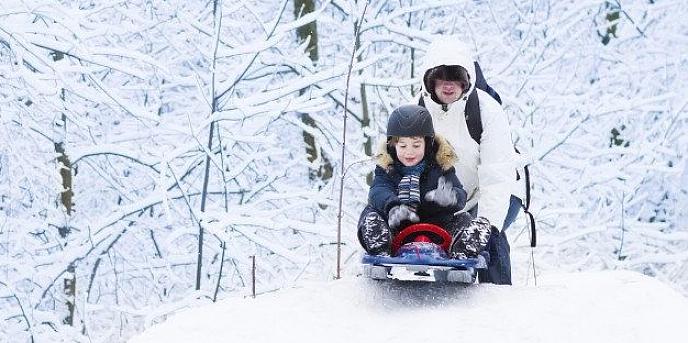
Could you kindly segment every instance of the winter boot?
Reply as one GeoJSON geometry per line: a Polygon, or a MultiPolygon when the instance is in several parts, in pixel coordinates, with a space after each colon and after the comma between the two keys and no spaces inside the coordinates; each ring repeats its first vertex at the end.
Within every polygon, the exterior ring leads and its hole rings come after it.
{"type": "Polygon", "coordinates": [[[451,258],[458,259],[474,258],[478,256],[481,251],[485,249],[491,233],[491,226],[489,222],[486,218],[480,217],[471,221],[464,227],[459,229],[454,235],[449,250],[451,258]]]}
{"type": "Polygon", "coordinates": [[[373,255],[389,255],[391,250],[391,233],[388,224],[380,214],[370,208],[367,207],[362,214],[358,224],[359,230],[359,241],[368,254],[373,255]]]}

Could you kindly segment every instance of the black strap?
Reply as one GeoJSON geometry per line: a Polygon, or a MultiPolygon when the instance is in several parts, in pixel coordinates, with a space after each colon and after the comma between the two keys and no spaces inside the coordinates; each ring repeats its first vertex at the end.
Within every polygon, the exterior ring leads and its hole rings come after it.
{"type": "MultiPolygon", "coordinates": [[[[522,199],[522,205],[524,212],[528,216],[530,224],[531,234],[531,247],[536,247],[536,227],[534,217],[530,211],[529,211],[531,199],[531,188],[529,167],[527,164],[524,168],[525,186],[525,199],[522,199]]],[[[520,155],[520,151],[514,146],[515,151],[520,155]]],[[[520,180],[520,175],[517,171],[517,180],[520,180]]]]}
{"type": "Polygon", "coordinates": [[[476,88],[475,87],[468,97],[466,104],[465,113],[466,121],[469,132],[474,141],[480,144],[481,137],[483,130],[481,119],[480,105],[476,88]]]}
{"type": "Polygon", "coordinates": [[[496,96],[501,105],[501,100],[495,91],[491,89],[488,85],[480,67],[477,61],[474,61],[475,74],[476,76],[475,85],[466,102],[465,113],[467,127],[473,140],[480,144],[482,134],[483,130],[481,118],[480,104],[477,89],[487,91],[489,88],[493,93],[487,92],[494,97],[493,92],[496,96]]]}
{"type": "Polygon", "coordinates": [[[531,232],[531,241],[530,246],[535,247],[537,242],[536,235],[536,228],[534,216],[532,214],[529,210],[531,197],[530,188],[530,178],[529,165],[524,166],[524,170],[526,189],[526,198],[523,205],[524,212],[527,214],[529,219],[531,232]]]}
{"type": "Polygon", "coordinates": [[[524,167],[524,171],[526,187],[526,197],[524,205],[524,210],[529,210],[531,197],[530,190],[530,177],[529,166],[527,165],[525,166],[524,167]]]}
{"type": "Polygon", "coordinates": [[[524,213],[528,216],[530,224],[531,232],[531,241],[530,246],[534,248],[535,247],[536,247],[537,240],[536,235],[536,231],[535,220],[533,214],[529,211],[524,209],[524,213]]]}
{"type": "Polygon", "coordinates": [[[480,66],[477,61],[474,61],[474,65],[476,74],[475,88],[483,90],[487,93],[493,98],[502,106],[502,101],[499,95],[492,87],[488,85],[480,66]]]}

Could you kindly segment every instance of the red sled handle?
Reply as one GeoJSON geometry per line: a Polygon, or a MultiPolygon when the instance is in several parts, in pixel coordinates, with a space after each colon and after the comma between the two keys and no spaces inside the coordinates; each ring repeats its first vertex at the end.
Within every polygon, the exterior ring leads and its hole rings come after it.
{"type": "Polygon", "coordinates": [[[392,252],[394,257],[402,245],[412,242],[431,242],[437,244],[446,252],[448,252],[451,243],[452,237],[446,230],[439,226],[428,223],[416,223],[418,224],[413,224],[405,228],[394,237],[392,241],[392,252]]]}

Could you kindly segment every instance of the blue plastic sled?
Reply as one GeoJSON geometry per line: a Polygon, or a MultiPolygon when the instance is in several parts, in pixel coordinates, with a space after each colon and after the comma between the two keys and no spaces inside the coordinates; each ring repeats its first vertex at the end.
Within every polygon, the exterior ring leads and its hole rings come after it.
{"type": "Polygon", "coordinates": [[[389,279],[446,282],[454,282],[466,284],[471,284],[475,282],[478,269],[483,269],[487,267],[486,259],[483,255],[476,258],[460,259],[452,259],[448,257],[447,252],[452,238],[445,230],[438,226],[426,223],[421,223],[409,226],[400,232],[394,239],[392,243],[392,256],[374,255],[365,254],[362,261],[364,276],[378,280],[385,280],[389,279]]]}

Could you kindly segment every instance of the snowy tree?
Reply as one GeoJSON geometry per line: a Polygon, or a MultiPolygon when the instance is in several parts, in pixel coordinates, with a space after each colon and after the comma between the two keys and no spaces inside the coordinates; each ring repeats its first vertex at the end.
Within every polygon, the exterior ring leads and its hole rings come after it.
{"type": "Polygon", "coordinates": [[[308,166],[294,154],[302,154],[302,146],[291,146],[293,113],[324,107],[321,99],[299,96],[297,91],[311,81],[286,78],[283,73],[305,57],[290,38],[299,23],[287,19],[287,2],[257,11],[249,3],[235,6],[217,1],[211,4],[128,2],[123,6],[74,4],[64,6],[18,3],[3,15],[3,93],[3,137],[22,137],[3,146],[3,198],[9,205],[2,208],[8,220],[3,229],[3,288],[3,332],[35,340],[84,335],[99,340],[117,339],[122,329],[140,328],[147,310],[188,298],[213,299],[217,293],[238,292],[249,285],[249,255],[259,255],[258,283],[263,292],[298,279],[306,266],[319,258],[303,258],[317,251],[322,240],[331,241],[332,232],[313,223],[315,205],[323,201],[301,181],[308,166]],[[59,171],[64,169],[60,156],[67,156],[73,167],[74,214],[68,218],[58,199],[63,190],[59,171]],[[70,311],[64,308],[62,280],[70,271],[75,266],[76,306],[72,323],[61,321],[70,311]],[[59,137],[54,133],[57,120],[64,121],[59,137]],[[63,146],[58,156],[54,148],[58,142],[63,146]],[[60,234],[68,226],[69,236],[60,234]]]}
{"type": "MultiPolygon", "coordinates": [[[[22,341],[118,341],[184,307],[229,296],[248,295],[252,284],[251,256],[256,256],[258,293],[271,291],[309,279],[335,276],[337,181],[344,177],[343,267],[350,276],[357,271],[359,254],[354,227],[365,201],[376,141],[383,134],[388,112],[402,103],[412,102],[418,90],[422,56],[435,35],[455,35],[468,41],[490,84],[500,92],[524,163],[532,164],[533,208],[541,234],[535,256],[539,270],[633,269],[657,277],[688,293],[688,216],[686,184],[688,109],[684,98],[688,85],[681,73],[688,63],[685,1],[438,1],[314,1],[312,10],[297,12],[298,1],[130,1],[110,2],[25,0],[3,2],[0,12],[0,160],[0,334],[22,341]],[[297,31],[317,23],[317,64],[312,57],[312,43],[297,31]],[[309,160],[303,133],[311,137],[320,157],[309,160]],[[341,156],[345,103],[349,120],[343,162],[341,156]],[[312,172],[331,164],[332,178],[311,178],[312,172]],[[314,125],[303,120],[306,113],[314,125]]],[[[515,256],[523,252],[528,240],[523,220],[509,230],[515,256]]]]}

